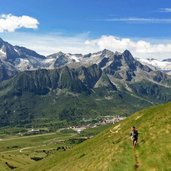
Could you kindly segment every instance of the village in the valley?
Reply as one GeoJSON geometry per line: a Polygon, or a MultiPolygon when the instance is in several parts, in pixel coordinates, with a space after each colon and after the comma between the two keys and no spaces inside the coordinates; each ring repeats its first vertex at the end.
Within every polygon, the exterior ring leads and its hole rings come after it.
{"type": "Polygon", "coordinates": [[[113,124],[114,124],[122,120],[126,119],[126,116],[123,116],[118,115],[114,116],[105,116],[96,123],[84,125],[85,126],[81,125],[83,126],[73,126],[66,129],[71,129],[77,132],[78,133],[79,133],[84,130],[90,128],[95,128],[102,125],[113,124]]]}
{"type": "MultiPolygon", "coordinates": [[[[72,130],[78,133],[78,134],[82,133],[80,132],[89,128],[94,128],[104,125],[110,124],[114,124],[123,120],[127,117],[125,116],[115,115],[117,116],[105,116],[100,119],[96,120],[96,122],[92,123],[90,123],[86,124],[86,120],[84,124],[82,124],[75,126],[70,126],[66,128],[60,128],[60,129],[56,131],[59,132],[63,130],[72,130]]],[[[24,133],[18,133],[18,135],[23,136],[33,135],[38,134],[42,134],[47,133],[50,131],[47,129],[37,129],[31,128],[33,129],[28,129],[28,131],[24,133]]]]}

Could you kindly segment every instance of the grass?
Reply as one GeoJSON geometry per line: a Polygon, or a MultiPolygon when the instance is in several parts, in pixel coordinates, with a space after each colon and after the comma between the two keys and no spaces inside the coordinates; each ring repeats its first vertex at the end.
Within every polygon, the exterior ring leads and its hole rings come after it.
{"type": "Polygon", "coordinates": [[[90,136],[94,136],[106,129],[110,127],[111,127],[112,124],[108,124],[106,125],[98,126],[94,128],[90,128],[86,129],[81,132],[80,136],[88,136],[86,137],[90,136]]]}
{"type": "Polygon", "coordinates": [[[0,152],[5,152],[3,151],[7,152],[8,150],[10,151],[14,149],[22,148],[30,146],[37,146],[48,143],[50,139],[52,142],[52,140],[56,140],[65,139],[69,137],[71,137],[72,134],[68,134],[52,133],[48,133],[48,134],[29,136],[17,137],[5,139],[0,141],[0,152]]]}
{"type": "Polygon", "coordinates": [[[93,129],[88,129],[84,132],[82,134],[78,134],[77,135],[75,131],[62,130],[64,131],[44,134],[35,135],[29,136],[25,136],[21,137],[12,135],[12,136],[9,135],[1,137],[0,144],[0,171],[8,171],[12,169],[19,170],[24,170],[33,164],[56,153],[59,153],[59,155],[63,155],[61,154],[66,152],[65,151],[66,150],[69,151],[76,145],[80,143],[86,139],[83,138],[93,134],[94,135],[98,134],[100,132],[106,128],[110,126],[108,125],[104,126],[100,126],[93,129]],[[64,151],[63,147],[66,149],[64,151]]]}
{"type": "Polygon", "coordinates": [[[107,129],[96,136],[96,137],[86,141],[76,146],[72,149],[61,154],[57,153],[41,161],[26,169],[26,170],[39,171],[57,171],[55,170],[64,171],[120,171],[131,171],[135,170],[144,171],[167,171],[171,170],[171,133],[171,103],[152,107],[140,111],[131,116],[127,119],[107,129]],[[133,150],[131,141],[129,136],[130,132],[130,128],[134,125],[139,129],[139,143],[137,149],[133,150]]]}
{"type": "Polygon", "coordinates": [[[56,148],[59,146],[63,146],[70,145],[70,144],[65,143],[65,140],[76,136],[76,134],[71,134],[53,133],[49,133],[47,134],[43,134],[30,136],[16,137],[12,136],[12,137],[5,138],[0,141],[0,170],[3,171],[7,171],[12,169],[10,168],[20,168],[22,171],[24,166],[25,167],[33,163],[35,163],[36,160],[40,160],[55,152],[56,152],[56,148]]]}

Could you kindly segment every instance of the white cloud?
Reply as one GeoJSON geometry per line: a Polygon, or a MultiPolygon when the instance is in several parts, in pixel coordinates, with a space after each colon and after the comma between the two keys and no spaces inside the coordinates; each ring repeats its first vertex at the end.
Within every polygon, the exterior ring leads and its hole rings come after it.
{"type": "Polygon", "coordinates": [[[149,24],[171,24],[171,18],[141,18],[133,17],[130,17],[126,18],[111,18],[99,20],[100,21],[115,22],[119,22],[134,23],[149,24]]]}
{"type": "MultiPolygon", "coordinates": [[[[134,56],[138,57],[142,57],[146,58],[148,57],[159,58],[163,58],[170,57],[171,59],[171,42],[165,43],[153,43],[149,41],[141,40],[136,40],[136,41],[129,38],[121,38],[113,36],[108,36],[104,35],[97,39],[92,40],[88,40],[85,42],[87,46],[92,46],[96,49],[102,49],[106,48],[111,50],[113,51],[117,51],[121,52],[125,50],[126,49],[130,50],[134,56]]],[[[157,40],[159,41],[161,42],[161,40],[157,40]]]]}
{"type": "Polygon", "coordinates": [[[84,54],[92,52],[96,52],[105,49],[105,48],[113,51],[117,51],[122,52],[126,49],[130,50],[134,57],[149,58],[155,58],[160,59],[171,58],[171,40],[161,39],[152,40],[152,39],[145,40],[141,39],[123,38],[110,35],[109,36],[105,35],[95,39],[90,38],[89,34],[87,33],[76,35],[69,36],[61,34],[39,34],[15,32],[16,33],[0,33],[0,37],[12,44],[26,47],[34,50],[43,55],[47,55],[58,52],[58,51],[62,51],[66,53],[82,53],[84,54]]]}
{"type": "Polygon", "coordinates": [[[162,8],[161,7],[160,12],[164,12],[169,13],[171,12],[171,8],[162,8]]]}
{"type": "Polygon", "coordinates": [[[20,16],[15,16],[11,14],[3,14],[1,15],[0,16],[0,32],[13,32],[17,29],[23,28],[36,29],[38,28],[38,24],[39,24],[38,20],[29,16],[24,16],[26,15],[20,16]]]}

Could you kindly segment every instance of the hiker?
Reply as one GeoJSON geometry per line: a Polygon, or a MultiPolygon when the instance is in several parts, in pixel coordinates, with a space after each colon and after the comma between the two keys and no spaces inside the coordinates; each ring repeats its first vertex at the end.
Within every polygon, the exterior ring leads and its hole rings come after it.
{"type": "Polygon", "coordinates": [[[130,135],[132,139],[133,146],[135,149],[138,141],[138,131],[135,127],[134,125],[132,128],[132,130],[131,135],[130,135]]]}

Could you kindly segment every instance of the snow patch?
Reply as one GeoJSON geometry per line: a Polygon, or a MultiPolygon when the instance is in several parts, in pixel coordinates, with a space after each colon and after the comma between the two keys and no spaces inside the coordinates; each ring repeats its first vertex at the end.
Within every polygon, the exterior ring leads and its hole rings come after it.
{"type": "Polygon", "coordinates": [[[6,54],[1,48],[0,50],[0,55],[1,55],[5,56],[6,54]]]}
{"type": "Polygon", "coordinates": [[[163,70],[171,70],[171,62],[165,61],[160,61],[156,59],[142,59],[138,58],[137,60],[141,62],[143,64],[152,66],[156,68],[156,69],[163,70]]]}
{"type": "Polygon", "coordinates": [[[28,60],[27,59],[17,58],[15,61],[16,68],[22,71],[31,69],[32,67],[32,66],[28,60]]]}
{"type": "Polygon", "coordinates": [[[69,56],[71,59],[77,61],[75,62],[80,62],[80,59],[76,56],[73,55],[69,56]]]}
{"type": "Polygon", "coordinates": [[[20,54],[18,50],[15,48],[14,47],[14,51],[18,54],[20,54]]]}

